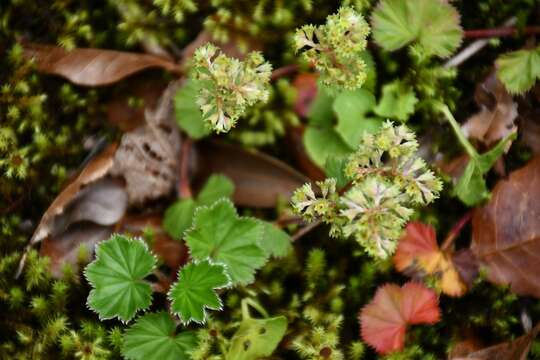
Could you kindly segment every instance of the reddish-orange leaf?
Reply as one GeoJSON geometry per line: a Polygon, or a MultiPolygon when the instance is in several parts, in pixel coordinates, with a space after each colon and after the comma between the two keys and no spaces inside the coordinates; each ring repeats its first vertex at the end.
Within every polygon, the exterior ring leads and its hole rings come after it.
{"type": "Polygon", "coordinates": [[[394,259],[394,263],[398,271],[404,272],[417,278],[421,278],[427,275],[431,275],[436,279],[441,291],[450,296],[460,296],[464,294],[466,290],[466,286],[460,278],[452,261],[451,257],[440,249],[437,243],[435,231],[433,227],[419,222],[411,222],[407,226],[405,231],[399,243],[394,259]]]}
{"type": "Polygon", "coordinates": [[[373,300],[362,309],[360,314],[361,336],[364,341],[375,348],[377,352],[384,354],[403,349],[407,325],[426,323],[431,324],[438,322],[440,318],[437,295],[431,290],[419,283],[410,282],[401,287],[395,284],[389,284],[379,287],[373,300]]]}

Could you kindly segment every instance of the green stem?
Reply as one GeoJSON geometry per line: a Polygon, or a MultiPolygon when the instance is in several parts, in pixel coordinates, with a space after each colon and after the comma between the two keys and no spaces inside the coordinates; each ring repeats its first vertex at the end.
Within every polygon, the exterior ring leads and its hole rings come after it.
{"type": "Polygon", "coordinates": [[[265,309],[257,302],[254,299],[250,298],[245,298],[241,300],[242,316],[245,320],[251,318],[248,306],[250,306],[259,312],[262,316],[266,318],[270,316],[269,315],[265,309]]]}
{"type": "Polygon", "coordinates": [[[445,115],[446,119],[448,120],[461,144],[465,149],[468,155],[472,158],[476,158],[479,156],[476,150],[464,135],[459,125],[448,108],[448,106],[444,104],[441,104],[440,107],[441,112],[445,115]]]}

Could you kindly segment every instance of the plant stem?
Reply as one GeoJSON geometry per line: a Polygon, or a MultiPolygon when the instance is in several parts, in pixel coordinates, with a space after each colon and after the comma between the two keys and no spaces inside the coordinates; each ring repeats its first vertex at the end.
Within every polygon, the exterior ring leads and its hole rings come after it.
{"type": "Polygon", "coordinates": [[[529,35],[540,34],[540,26],[529,26],[531,27],[526,27],[522,30],[515,27],[502,27],[487,29],[480,29],[464,30],[464,38],[485,38],[506,37],[515,35],[520,34],[529,35]]]}
{"type": "Polygon", "coordinates": [[[450,111],[447,105],[443,104],[440,107],[441,112],[443,113],[450,124],[462,146],[464,147],[467,153],[470,157],[474,159],[479,156],[475,149],[464,135],[459,125],[450,111]]]}

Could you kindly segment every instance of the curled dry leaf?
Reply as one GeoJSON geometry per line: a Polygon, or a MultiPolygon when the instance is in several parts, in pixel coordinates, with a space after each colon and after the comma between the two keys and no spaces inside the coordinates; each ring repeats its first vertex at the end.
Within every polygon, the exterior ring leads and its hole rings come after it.
{"type": "Polygon", "coordinates": [[[449,360],[526,360],[531,346],[534,339],[540,330],[540,324],[538,324],[529,333],[518,338],[517,339],[492,346],[479,350],[471,352],[465,355],[449,357],[449,360]]]}
{"type": "Polygon", "coordinates": [[[60,47],[33,43],[23,43],[25,57],[34,59],[38,70],[45,73],[61,76],[78,85],[87,86],[100,86],[112,84],[135,73],[151,68],[161,68],[174,73],[180,73],[180,66],[175,63],[154,55],[133,53],[110,50],[87,48],[80,48],[68,51],[60,47]]]}
{"type": "Polygon", "coordinates": [[[375,348],[377,352],[384,354],[403,349],[407,325],[417,324],[432,324],[438,322],[440,318],[437,295],[433,291],[418,283],[410,282],[401,287],[395,284],[387,284],[379,287],[374,298],[362,309],[359,317],[361,325],[361,336],[364,341],[375,348]]]}
{"type": "Polygon", "coordinates": [[[540,190],[540,157],[536,156],[526,166],[511,173],[508,179],[500,180],[495,187],[490,201],[484,206],[475,210],[473,217],[473,232],[471,249],[477,259],[488,268],[488,279],[496,284],[510,285],[512,291],[521,295],[530,295],[540,298],[540,274],[537,270],[540,256],[540,190]]]}
{"type": "Polygon", "coordinates": [[[438,285],[443,293],[452,296],[462,296],[466,290],[466,286],[461,280],[450,255],[440,249],[436,239],[435,229],[431,226],[418,222],[410,222],[406,227],[405,231],[400,241],[396,252],[393,259],[397,270],[403,272],[412,277],[421,279],[427,275],[433,276],[437,281],[438,285]]]}
{"type": "Polygon", "coordinates": [[[462,127],[463,132],[467,137],[479,140],[488,147],[516,131],[517,127],[514,123],[518,115],[518,106],[501,82],[496,77],[494,72],[487,77],[485,81],[478,85],[475,95],[475,100],[482,110],[470,117],[462,127]]]}
{"type": "MultiPolygon", "coordinates": [[[[35,244],[52,234],[58,235],[61,229],[65,229],[71,222],[65,220],[70,218],[71,214],[64,214],[68,206],[84,195],[84,189],[90,184],[105,177],[114,165],[114,155],[117,147],[114,143],[104,151],[89,162],[81,172],[57,197],[51,204],[43,216],[31,239],[30,243],[35,244]],[[61,217],[63,220],[56,220],[61,217]]],[[[81,218],[81,215],[76,216],[81,218]]],[[[99,214],[97,214],[99,220],[99,214]]]]}
{"type": "Polygon", "coordinates": [[[123,135],[119,147],[114,156],[114,166],[111,170],[112,176],[123,176],[126,182],[126,187],[130,204],[141,205],[146,201],[153,200],[168,194],[173,190],[176,183],[178,168],[178,156],[181,144],[180,135],[174,121],[174,116],[172,106],[172,100],[179,85],[179,82],[172,82],[163,93],[155,109],[146,111],[145,115],[146,121],[145,125],[123,135]]]}
{"type": "Polygon", "coordinates": [[[112,233],[112,226],[106,226],[90,223],[77,223],[72,225],[69,230],[57,236],[51,236],[44,239],[41,246],[40,251],[40,256],[48,256],[50,259],[50,269],[53,276],[61,279],[63,266],[69,263],[75,271],[78,271],[80,248],[83,245],[87,250],[87,256],[93,254],[95,245],[109,237],[112,233]]]}
{"type": "Polygon", "coordinates": [[[235,186],[235,191],[233,197],[234,202],[238,205],[265,208],[274,208],[279,198],[288,199],[297,188],[310,180],[284,163],[270,156],[254,151],[248,151],[238,146],[226,144],[221,142],[204,142],[197,145],[193,156],[194,183],[196,188],[200,188],[211,174],[223,174],[232,180],[235,186]]]}

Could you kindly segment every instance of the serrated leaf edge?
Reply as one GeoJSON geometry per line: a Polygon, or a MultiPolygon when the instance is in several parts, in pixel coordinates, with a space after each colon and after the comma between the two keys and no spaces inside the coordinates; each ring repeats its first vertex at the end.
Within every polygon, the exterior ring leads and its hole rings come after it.
{"type": "MultiPolygon", "coordinates": [[[[192,224],[190,228],[186,229],[183,235],[183,239],[187,239],[188,233],[196,229],[198,224],[197,217],[201,211],[209,211],[216,207],[221,203],[225,203],[233,210],[235,219],[238,220],[247,220],[259,223],[261,223],[263,220],[253,217],[245,216],[240,216],[237,211],[236,208],[231,200],[225,197],[216,200],[212,205],[204,205],[196,207],[194,212],[192,224]]],[[[258,232],[260,233],[257,240],[255,244],[261,251],[265,257],[265,261],[268,261],[269,256],[264,249],[260,244],[260,242],[264,237],[264,226],[261,226],[261,230],[258,232]]],[[[191,259],[195,260],[196,259],[192,256],[191,249],[187,241],[185,243],[188,249],[188,254],[191,259]]],[[[238,282],[238,285],[248,285],[254,281],[254,275],[251,280],[246,282],[238,282]]],[[[228,273],[228,267],[224,263],[211,259],[215,263],[219,263],[224,264],[228,273]]],[[[203,259],[199,261],[205,261],[203,259]]]]}
{"type": "MultiPolygon", "coordinates": [[[[228,281],[225,285],[213,288],[213,290],[226,289],[231,289],[233,284],[231,278],[229,274],[227,265],[221,262],[217,262],[213,260],[209,257],[201,260],[192,259],[191,262],[185,265],[177,271],[177,281],[172,284],[167,293],[167,298],[172,304],[174,300],[171,293],[176,284],[181,281],[180,276],[180,271],[186,266],[192,264],[196,265],[203,262],[207,262],[211,265],[215,265],[223,267],[223,272],[228,281]]],[[[212,306],[203,305],[203,320],[199,321],[191,318],[186,320],[182,319],[179,313],[173,311],[171,306],[170,312],[179,318],[182,325],[187,326],[191,322],[201,325],[205,324],[208,318],[208,310],[221,311],[223,310],[223,304],[222,300],[220,296],[218,296],[219,306],[216,308],[210,307],[212,306]]]]}
{"type": "MultiPolygon", "coordinates": [[[[147,243],[140,237],[134,237],[118,233],[113,233],[107,239],[100,241],[94,245],[94,249],[95,259],[86,266],[83,272],[83,276],[88,284],[91,286],[91,290],[88,295],[85,304],[88,309],[93,312],[97,314],[100,321],[108,320],[116,318],[124,325],[128,323],[136,317],[141,312],[145,313],[150,307],[145,308],[137,309],[134,314],[130,319],[124,320],[117,315],[109,317],[105,317],[100,314],[96,309],[92,308],[89,302],[90,294],[96,289],[92,282],[88,279],[87,268],[92,264],[99,260],[98,252],[97,251],[99,246],[108,241],[110,241],[114,238],[118,236],[122,237],[131,242],[140,242],[147,251],[154,259],[154,263],[152,269],[153,270],[155,269],[158,262],[158,260],[154,253],[150,250],[147,243]]],[[[151,295],[151,303],[153,299],[152,292],[151,295]]]]}

